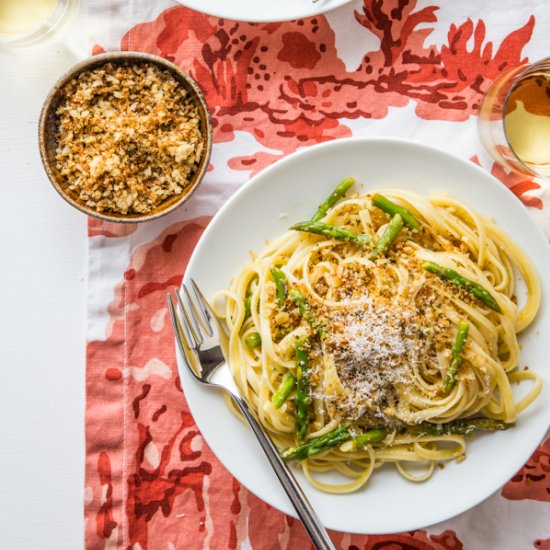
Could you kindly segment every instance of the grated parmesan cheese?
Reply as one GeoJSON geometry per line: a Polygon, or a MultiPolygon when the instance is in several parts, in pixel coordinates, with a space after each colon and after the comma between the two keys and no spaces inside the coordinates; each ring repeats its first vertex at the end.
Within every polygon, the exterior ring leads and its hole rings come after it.
{"type": "Polygon", "coordinates": [[[382,424],[388,425],[401,423],[399,416],[400,396],[399,388],[412,381],[413,369],[426,363],[430,350],[430,339],[425,333],[423,325],[413,304],[385,304],[379,298],[376,302],[367,297],[361,304],[345,308],[339,308],[329,315],[331,325],[328,346],[332,351],[338,375],[347,395],[338,401],[338,407],[347,420],[354,421],[364,419],[369,425],[382,424]]]}

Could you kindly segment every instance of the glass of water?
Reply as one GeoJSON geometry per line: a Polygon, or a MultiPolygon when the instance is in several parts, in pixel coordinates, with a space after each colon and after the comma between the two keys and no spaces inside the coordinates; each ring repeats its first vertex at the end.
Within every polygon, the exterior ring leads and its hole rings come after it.
{"type": "Polygon", "coordinates": [[[75,11],[78,0],[0,0],[0,46],[24,46],[34,44],[50,36],[60,28],[70,17],[75,11]]]}
{"type": "Polygon", "coordinates": [[[521,66],[503,74],[495,80],[485,96],[481,104],[478,122],[481,140],[493,158],[506,167],[530,176],[550,178],[550,57],[531,64],[521,66]]]}

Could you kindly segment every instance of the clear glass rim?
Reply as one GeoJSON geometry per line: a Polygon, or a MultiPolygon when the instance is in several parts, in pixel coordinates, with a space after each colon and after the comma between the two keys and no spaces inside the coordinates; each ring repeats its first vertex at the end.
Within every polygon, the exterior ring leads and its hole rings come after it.
{"type": "Polygon", "coordinates": [[[506,114],[512,93],[514,90],[518,82],[525,77],[538,71],[546,66],[550,69],[550,57],[546,57],[529,64],[513,78],[509,89],[506,94],[503,106],[502,127],[506,142],[515,160],[526,170],[528,174],[540,178],[545,177],[540,175],[528,166],[517,154],[510,141],[506,127],[505,120],[506,114]]]}
{"type": "Polygon", "coordinates": [[[68,10],[70,4],[70,0],[58,0],[46,20],[39,24],[39,26],[33,30],[26,33],[18,34],[10,34],[0,32],[0,47],[4,45],[6,46],[29,45],[49,35],[63,18],[68,10]]]}

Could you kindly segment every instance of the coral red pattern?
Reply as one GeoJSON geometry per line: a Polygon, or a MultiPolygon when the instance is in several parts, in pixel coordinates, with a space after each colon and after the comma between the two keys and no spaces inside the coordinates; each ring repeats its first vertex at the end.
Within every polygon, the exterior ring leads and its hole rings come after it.
{"type": "MultiPolygon", "coordinates": [[[[238,131],[251,135],[255,140],[245,155],[228,159],[230,169],[254,173],[297,148],[351,135],[349,120],[384,118],[390,109],[413,104],[417,117],[428,120],[464,121],[476,114],[482,94],[497,74],[524,61],[522,52],[536,26],[534,16],[522,22],[495,48],[486,39],[485,22],[468,20],[448,26],[445,46],[425,46],[427,36],[438,22],[436,6],[419,7],[415,0],[366,0],[355,14],[356,23],[375,34],[381,46],[365,53],[357,67],[349,70],[337,52],[334,32],[324,16],[284,23],[264,24],[240,23],[211,17],[180,7],[167,10],[154,21],[135,26],[122,40],[123,49],[141,50],[164,56],[188,71],[201,84],[213,114],[216,143],[233,141],[238,131]]],[[[198,217],[168,226],[156,239],[131,249],[139,226],[111,224],[89,219],[89,238],[110,241],[127,239],[131,257],[108,308],[109,321],[104,338],[90,341],[87,348],[86,481],[86,547],[142,550],[162,548],[194,548],[235,549],[246,543],[256,550],[279,548],[289,550],[313,548],[301,524],[264,504],[232,478],[208,449],[190,414],[179,382],[165,296],[167,291],[180,284],[188,260],[210,217],[198,217]]],[[[349,550],[459,550],[464,546],[453,529],[436,533],[420,530],[396,535],[368,536],[330,533],[338,548],[349,550]]],[[[505,498],[550,501],[549,448],[548,440],[501,493],[505,498]]],[[[493,172],[530,207],[541,208],[541,200],[527,193],[539,187],[534,181],[509,175],[494,165],[493,172]]],[[[550,548],[548,539],[533,542],[538,549],[550,548]]]]}
{"type": "Polygon", "coordinates": [[[529,499],[546,502],[550,502],[550,439],[547,439],[537,450],[521,470],[506,484],[502,490],[502,495],[506,498],[514,500],[529,499]]]}
{"type": "Polygon", "coordinates": [[[90,217],[88,219],[88,236],[91,237],[102,235],[108,237],[124,237],[134,233],[137,229],[137,224],[125,224],[112,222],[90,217]]]}
{"type": "Polygon", "coordinates": [[[380,41],[380,49],[366,52],[358,67],[350,72],[337,54],[334,33],[324,16],[284,23],[258,24],[223,20],[183,8],[168,9],[155,21],[136,26],[122,40],[122,49],[143,50],[172,60],[192,75],[201,85],[213,114],[216,142],[231,141],[236,131],[250,132],[262,146],[281,151],[277,154],[257,151],[248,156],[231,159],[230,167],[255,172],[300,147],[352,135],[344,119],[369,119],[386,117],[389,107],[403,107],[413,100],[418,117],[426,119],[462,121],[477,113],[481,97],[495,77],[525,61],[520,52],[531,37],[535,21],[533,17],[504,39],[495,52],[491,42],[486,42],[485,23],[468,20],[448,28],[448,44],[438,48],[423,45],[436,22],[437,6],[418,9],[416,0],[387,1],[365,0],[362,10],[354,14],[358,24],[372,32],[380,41]]]}
{"type": "MultiPolygon", "coordinates": [[[[210,451],[198,431],[189,411],[180,385],[175,362],[174,344],[166,304],[166,292],[181,283],[184,268],[196,243],[209,219],[203,218],[172,225],[152,242],[137,248],[110,307],[112,321],[107,340],[90,342],[88,346],[88,408],[99,403],[87,420],[87,486],[92,494],[86,509],[88,521],[86,537],[87,548],[103,548],[106,541],[133,549],[137,543],[143,550],[163,547],[170,542],[176,547],[184,540],[187,548],[237,548],[248,538],[255,549],[273,548],[272,540],[287,541],[280,547],[290,549],[312,548],[301,523],[273,509],[251,494],[227,473],[210,451]]],[[[423,530],[385,537],[348,535],[333,532],[334,541],[349,549],[407,548],[413,550],[454,550],[463,548],[453,532],[430,535],[423,530]]]]}

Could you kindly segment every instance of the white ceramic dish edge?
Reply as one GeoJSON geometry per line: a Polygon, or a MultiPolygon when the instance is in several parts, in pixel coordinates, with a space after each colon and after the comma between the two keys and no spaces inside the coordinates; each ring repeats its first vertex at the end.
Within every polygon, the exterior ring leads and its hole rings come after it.
{"type": "Polygon", "coordinates": [[[180,4],[190,8],[210,15],[232,20],[247,22],[280,22],[310,17],[335,9],[351,2],[353,0],[319,0],[315,3],[311,0],[267,0],[263,1],[253,0],[232,0],[228,2],[223,0],[175,0],[180,4]]]}
{"type": "MultiPolygon", "coordinates": [[[[453,183],[450,192],[471,205],[478,196],[489,200],[489,204],[477,209],[488,214],[493,214],[501,224],[506,223],[514,234],[520,229],[528,234],[517,238],[537,266],[543,285],[543,305],[534,327],[523,337],[536,352],[524,354],[526,362],[532,365],[541,346],[541,326],[550,328],[550,311],[544,301],[550,290],[541,273],[550,274],[550,256],[545,236],[529,217],[522,204],[498,181],[474,164],[444,152],[411,141],[388,138],[348,138],[311,147],[292,154],[267,168],[236,192],[215,216],[200,240],[190,260],[184,280],[193,276],[208,295],[225,286],[246,260],[247,250],[260,248],[265,237],[276,237],[295,220],[306,218],[339,180],[351,175],[360,180],[370,179],[374,184],[369,188],[387,187],[390,179],[396,187],[417,188],[422,195],[426,190],[426,166],[437,167],[437,171],[451,170],[450,182],[454,176],[452,170],[463,171],[483,186],[453,183]],[[225,225],[237,207],[243,208],[253,206],[239,217],[248,219],[248,227],[261,227],[236,239],[237,250],[230,250],[226,243],[237,228],[225,225]],[[300,184],[289,197],[284,198],[283,188],[290,169],[298,181],[303,181],[297,167],[306,164],[311,177],[321,183],[300,184]],[[249,201],[258,193],[263,194],[269,212],[258,212],[249,201]],[[385,173],[399,173],[407,181],[401,182],[398,176],[378,177],[385,173]],[[227,272],[216,268],[226,255],[227,272]],[[400,168],[396,161],[404,157],[410,165],[400,168]],[[279,179],[283,186],[267,185],[263,182],[279,179]],[[501,206],[512,208],[515,216],[508,216],[501,206]],[[223,236],[226,242],[215,244],[216,233],[223,236]],[[357,163],[346,171],[337,163],[350,164],[357,163]],[[388,154],[393,163],[384,164],[384,154],[388,154]],[[364,158],[357,160],[353,155],[365,151],[364,158]],[[304,186],[314,192],[309,196],[305,193],[304,186]]],[[[327,527],[342,531],[373,534],[412,530],[443,521],[476,505],[506,483],[527,460],[547,431],[550,377],[548,372],[543,372],[545,388],[536,403],[521,416],[515,429],[495,434],[477,436],[469,445],[469,459],[458,465],[450,464],[425,484],[416,484],[405,481],[392,469],[376,472],[363,491],[345,496],[322,493],[313,488],[299,474],[304,489],[327,527]],[[369,510],[366,515],[357,516],[356,509],[369,510]],[[453,494],[452,504],[441,496],[453,494]],[[511,460],[509,448],[516,450],[511,460]],[[499,462],[499,468],[494,467],[495,456],[499,462]],[[504,449],[507,453],[503,464],[502,453],[504,449]],[[408,501],[409,507],[397,504],[408,501]],[[431,505],[422,507],[422,500],[431,505]],[[399,501],[391,497],[400,494],[399,501]]],[[[294,515],[294,511],[279,485],[251,432],[228,412],[221,396],[215,390],[200,387],[183,371],[182,382],[193,415],[207,442],[224,465],[237,479],[258,496],[283,512],[294,515]]],[[[431,174],[427,180],[442,181],[439,175],[431,174]]]]}

